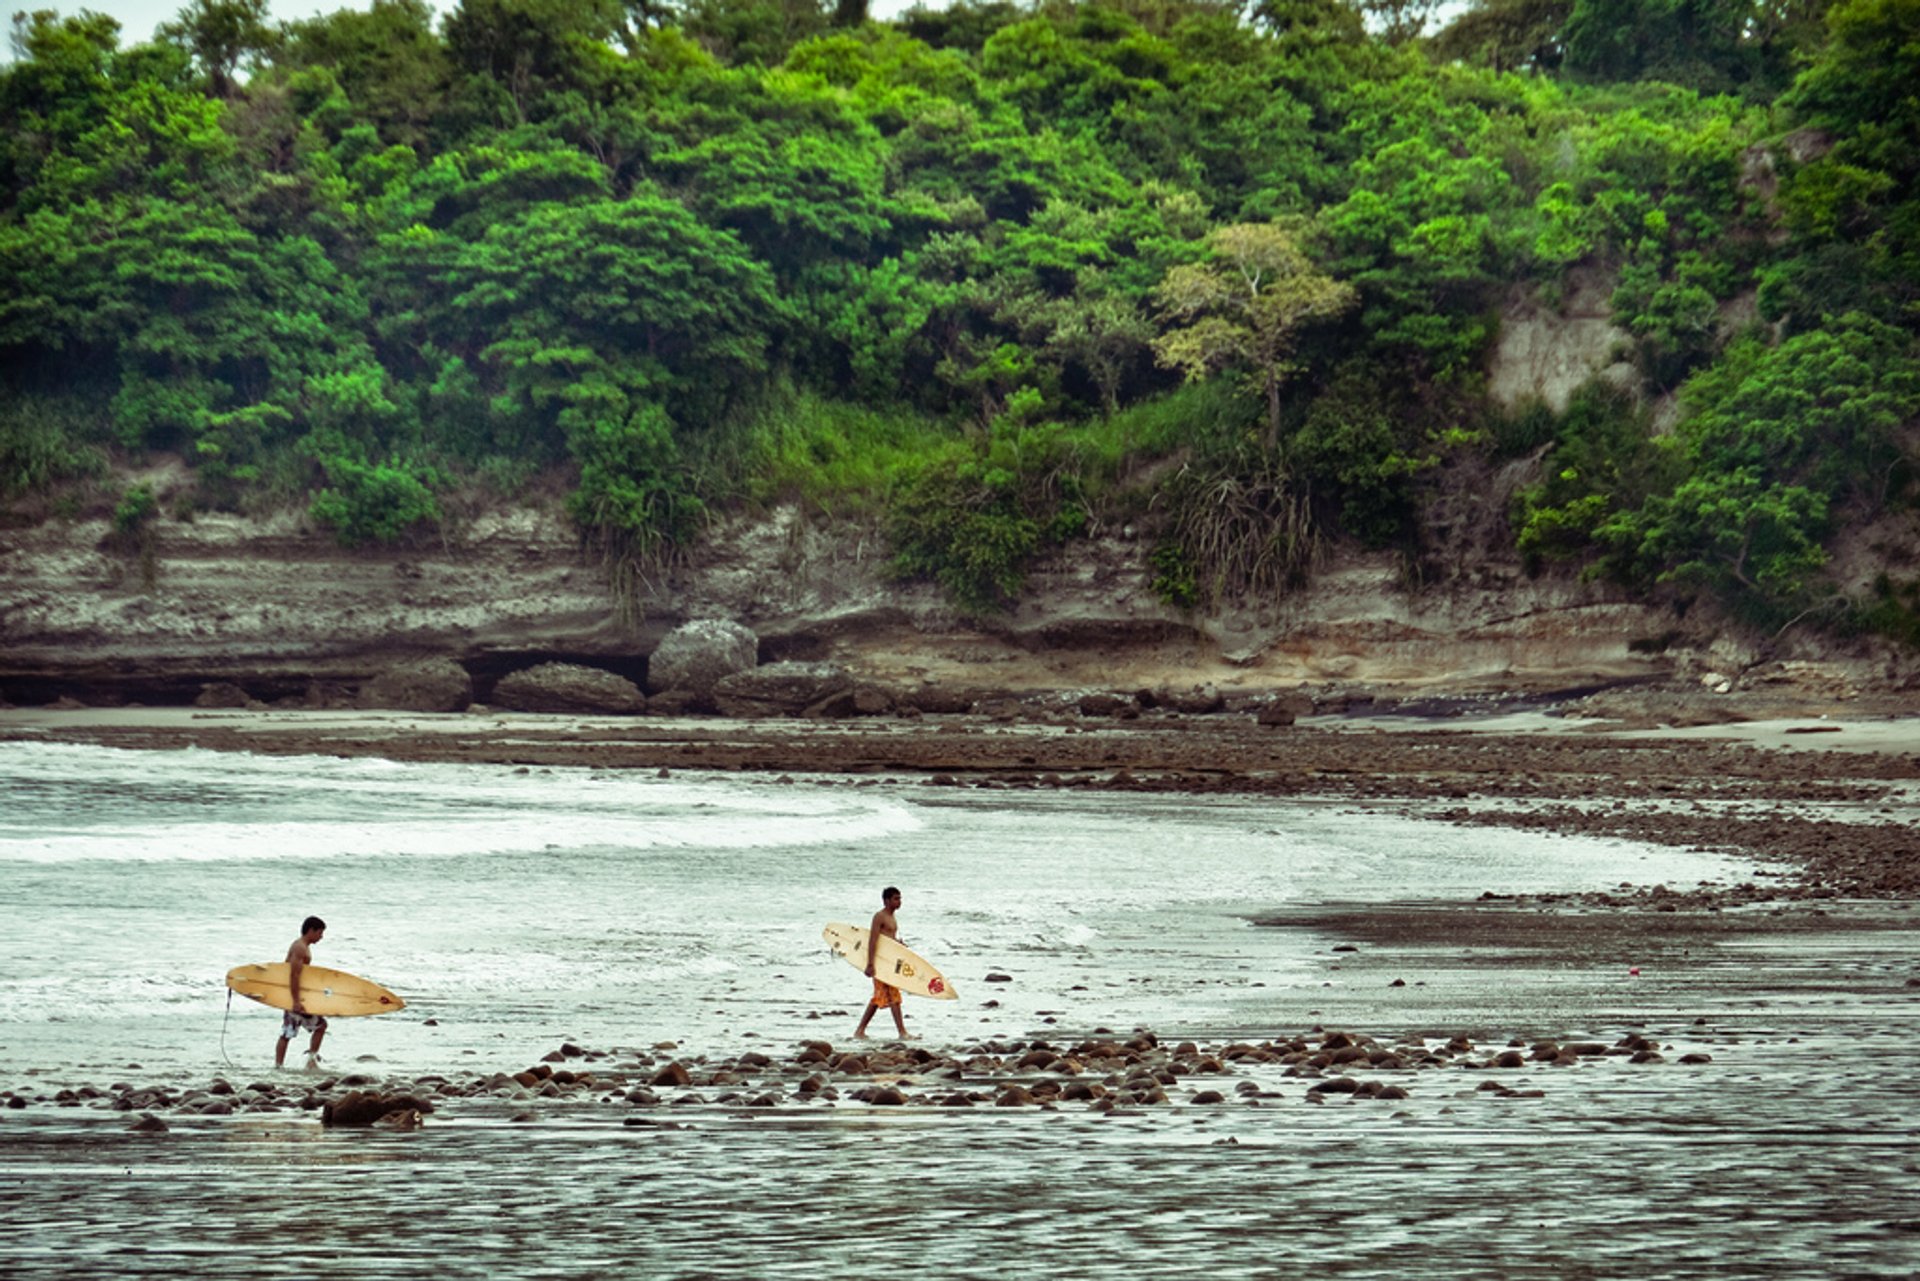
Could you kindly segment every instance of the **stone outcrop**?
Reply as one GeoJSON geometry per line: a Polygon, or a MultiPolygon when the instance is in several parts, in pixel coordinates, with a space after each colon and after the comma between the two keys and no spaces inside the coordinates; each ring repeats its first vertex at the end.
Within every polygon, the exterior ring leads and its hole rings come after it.
{"type": "Polygon", "coordinates": [[[1184,714],[1209,714],[1221,711],[1225,706],[1225,696],[1213,685],[1196,686],[1180,689],[1162,689],[1154,691],[1155,705],[1184,714]]]}
{"type": "Polygon", "coordinates": [[[1310,715],[1315,711],[1312,698],[1300,692],[1287,692],[1261,700],[1255,711],[1256,722],[1263,726],[1284,727],[1293,725],[1299,717],[1310,715]]]}
{"type": "Polygon", "coordinates": [[[715,707],[724,715],[739,717],[794,716],[844,716],[857,714],[855,682],[845,667],[833,663],[783,661],[727,676],[715,684],[713,696],[715,707]]]}
{"type": "Polygon", "coordinates": [[[473,702],[473,686],[471,677],[464,667],[450,658],[430,657],[397,664],[381,673],[361,690],[357,704],[364,708],[432,713],[462,712],[473,702]]]}
{"type": "Polygon", "coordinates": [[[696,706],[711,706],[716,686],[725,678],[755,668],[760,640],[751,629],[732,621],[710,618],[693,620],[668,632],[649,656],[648,685],[649,693],[682,695],[696,706]]]}
{"type": "MultiPolygon", "coordinates": [[[[1526,693],[1585,688],[1713,670],[1736,682],[1757,662],[1819,661],[1865,690],[1920,678],[1920,664],[1862,640],[1841,644],[1809,627],[1755,636],[1700,604],[1684,615],[1569,571],[1528,574],[1497,527],[1512,488],[1529,480],[1520,472],[1446,477],[1447,492],[1462,494],[1429,523],[1452,530],[1413,588],[1400,555],[1335,548],[1304,588],[1279,597],[1232,600],[1213,613],[1181,612],[1156,597],[1143,532],[1123,526],[1055,549],[1033,563],[1020,602],[1005,616],[959,618],[931,585],[894,579],[870,527],[810,519],[794,507],[719,520],[668,574],[646,583],[635,622],[615,611],[602,570],[586,561],[564,513],[522,507],[488,511],[421,547],[345,549],[297,515],[156,517],[151,532],[153,575],[133,572],[104,544],[109,514],[0,530],[0,703],[43,707],[69,696],[88,706],[192,704],[211,683],[233,707],[453,706],[461,684],[448,665],[446,694],[389,692],[396,669],[430,656],[467,671],[479,697],[512,672],[557,657],[630,675],[644,662],[648,713],[709,712],[718,681],[769,659],[839,664],[853,677],[857,713],[890,706],[884,688],[903,713],[949,714],[1041,691],[1151,693],[1156,707],[1197,713],[1249,695],[1292,689],[1526,693]],[[1750,641],[1737,654],[1708,649],[1734,635],[1750,641]]],[[[1887,531],[1835,556],[1851,584],[1871,583],[1887,531]]],[[[152,478],[167,513],[165,476],[152,478]]]]}
{"type": "Polygon", "coordinates": [[[1630,338],[1613,320],[1610,297],[1615,282],[1603,272],[1575,272],[1561,306],[1551,309],[1518,300],[1506,310],[1488,362],[1486,390],[1495,403],[1510,408],[1536,397],[1556,413],[1565,411],[1573,391],[1597,375],[1623,388],[1633,384],[1633,367],[1618,359],[1618,352],[1630,347],[1630,338]]]}
{"type": "Polygon", "coordinates": [[[370,1126],[384,1122],[397,1128],[411,1128],[417,1124],[419,1118],[434,1111],[434,1103],[424,1096],[410,1093],[388,1093],[376,1090],[356,1090],[325,1103],[322,1113],[322,1123],[326,1126],[370,1126]]]}
{"type": "Polygon", "coordinates": [[[646,698],[632,681],[603,669],[568,663],[551,662],[511,673],[498,681],[491,696],[492,705],[511,711],[555,713],[632,714],[646,711],[646,698]]]}
{"type": "Polygon", "coordinates": [[[246,707],[253,701],[246,691],[234,683],[225,680],[205,683],[193,701],[195,707],[211,709],[234,709],[246,707]]]}
{"type": "Polygon", "coordinates": [[[1117,691],[1090,691],[1079,696],[1075,707],[1082,716],[1101,718],[1129,718],[1139,715],[1140,701],[1136,695],[1117,691]]]}

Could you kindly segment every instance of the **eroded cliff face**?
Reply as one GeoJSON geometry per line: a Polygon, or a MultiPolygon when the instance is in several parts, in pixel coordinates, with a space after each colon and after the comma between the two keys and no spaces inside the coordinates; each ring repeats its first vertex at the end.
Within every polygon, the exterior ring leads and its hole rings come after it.
{"type": "Polygon", "coordinates": [[[560,511],[517,508],[488,513],[437,543],[400,550],[343,548],[295,514],[257,520],[224,514],[155,522],[143,547],[125,547],[105,520],[53,521],[0,533],[0,696],[22,704],[68,695],[99,701],[190,702],[205,681],[233,681],[261,700],[338,700],[397,662],[428,654],[450,655],[474,673],[480,696],[503,673],[557,656],[644,678],[645,657],[669,628],[697,616],[736,619],[761,636],[763,658],[832,659],[887,685],[955,684],[977,689],[1106,686],[1288,687],[1317,682],[1495,689],[1593,683],[1667,671],[1671,660],[1630,646],[1672,630],[1665,615],[1566,578],[1528,579],[1515,566],[1477,565],[1470,579],[1412,592],[1393,556],[1336,557],[1303,593],[1200,618],[1169,608],[1150,592],[1142,549],[1121,536],[1076,544],[1038,567],[1017,610],[986,625],[958,619],[930,587],[892,581],[882,545],[869,528],[818,522],[791,508],[723,524],[680,566],[649,586],[638,625],[619,621],[603,574],[560,511]]]}
{"type": "Polygon", "coordinates": [[[1597,374],[1618,386],[1632,386],[1636,378],[1632,366],[1619,357],[1630,348],[1631,337],[1614,322],[1610,301],[1616,282],[1613,273],[1582,269],[1570,272],[1561,304],[1548,308],[1529,296],[1518,295],[1507,304],[1487,367],[1487,393],[1497,404],[1510,409],[1530,399],[1539,399],[1556,412],[1564,412],[1574,391],[1597,374]]]}
{"type": "Polygon", "coordinates": [[[792,508],[720,524],[685,563],[650,585],[638,624],[621,623],[601,572],[560,511],[518,507],[489,513],[435,543],[402,550],[343,548],[293,514],[257,520],[222,514],[156,522],[144,549],[121,546],[105,520],[55,521],[0,533],[0,698],[24,705],[70,696],[89,702],[190,703],[206,682],[230,681],[264,702],[340,704],[393,665],[426,655],[447,655],[469,669],[482,702],[502,674],[556,658],[596,665],[645,683],[646,656],[670,628],[692,618],[732,618],[759,634],[762,658],[838,661],[860,678],[904,693],[927,686],[974,691],[1216,688],[1503,696],[1664,679],[1691,686],[1813,677],[1837,699],[1912,682],[1912,660],[1866,644],[1842,651],[1814,635],[1755,638],[1724,627],[1699,606],[1684,617],[1568,575],[1528,576],[1482,532],[1473,506],[1497,506],[1501,477],[1458,478],[1460,528],[1417,588],[1398,556],[1347,552],[1331,556],[1305,591],[1202,616],[1171,609],[1151,593],[1143,547],[1120,535],[1077,543],[1037,566],[1019,606],[1004,618],[978,624],[957,617],[929,586],[894,582],[873,530],[811,518],[792,508]]]}

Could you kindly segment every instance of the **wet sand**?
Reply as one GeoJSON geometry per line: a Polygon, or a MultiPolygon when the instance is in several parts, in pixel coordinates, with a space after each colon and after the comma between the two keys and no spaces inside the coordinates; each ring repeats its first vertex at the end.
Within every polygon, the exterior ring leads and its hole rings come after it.
{"type": "Polygon", "coordinates": [[[881,778],[978,789],[1083,788],[1327,799],[1459,824],[1491,823],[1725,850],[1752,860],[1754,876],[1732,884],[1517,897],[1494,885],[1465,903],[1307,904],[1260,921],[1312,940],[1323,986],[1277,990],[1255,1020],[1177,1045],[1141,1029],[1061,1023],[990,1041],[850,1042],[853,1010],[827,1011],[821,1043],[619,1045],[556,1046],[544,1063],[487,1063],[438,1075],[387,1077],[375,1063],[324,1074],[235,1072],[210,1081],[144,1081],[137,1067],[45,1070],[6,1085],[0,1119],[0,1196],[11,1204],[0,1266],[13,1276],[309,1273],[402,1276],[777,1276],[908,1268],[940,1276],[1172,1275],[1594,1277],[1630,1270],[1756,1276],[1910,1276],[1920,1269],[1920,1166],[1907,1102],[1920,1091],[1920,969],[1912,953],[1920,762],[1903,732],[1859,752],[1799,747],[1848,733],[1773,734],[1777,746],[1682,736],[1311,723],[1276,729],[1216,717],[1106,724],[926,720],[837,725],[259,713],[32,713],[0,712],[0,733],[136,748],[204,748],[615,769],[757,771],[801,785],[858,786],[881,778]],[[355,1091],[398,1106],[384,1125],[323,1124],[355,1091]]]}

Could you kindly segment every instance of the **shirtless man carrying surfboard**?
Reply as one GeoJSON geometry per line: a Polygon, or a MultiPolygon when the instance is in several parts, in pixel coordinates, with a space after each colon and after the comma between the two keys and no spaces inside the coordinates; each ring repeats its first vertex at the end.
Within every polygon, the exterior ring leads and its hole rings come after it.
{"type": "Polygon", "coordinates": [[[883,892],[883,908],[874,914],[869,932],[866,975],[873,979],[873,994],[854,1034],[856,1039],[866,1039],[868,1024],[880,1008],[890,1008],[900,1039],[909,1039],[904,1024],[901,990],[881,982],[875,975],[875,956],[880,936],[898,939],[896,913],[902,902],[901,890],[888,886],[883,892]]]}
{"type": "Polygon", "coordinates": [[[307,1013],[301,1000],[300,989],[302,971],[312,962],[310,947],[321,940],[326,929],[325,922],[316,916],[310,916],[303,922],[301,935],[290,946],[287,956],[292,1008],[285,1013],[275,1049],[276,1067],[283,1066],[288,1043],[303,1030],[311,1032],[307,1063],[309,1069],[317,1065],[319,1048],[327,1027],[327,1020],[321,1016],[307,1013]]]}

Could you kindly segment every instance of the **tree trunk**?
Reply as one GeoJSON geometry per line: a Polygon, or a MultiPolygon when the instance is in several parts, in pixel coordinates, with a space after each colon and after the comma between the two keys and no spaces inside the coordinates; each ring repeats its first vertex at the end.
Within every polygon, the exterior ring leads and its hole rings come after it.
{"type": "Polygon", "coordinates": [[[1265,381],[1265,386],[1268,409],[1268,419],[1265,445],[1267,452],[1271,454],[1277,451],[1281,424],[1280,378],[1270,370],[1265,381]]]}

